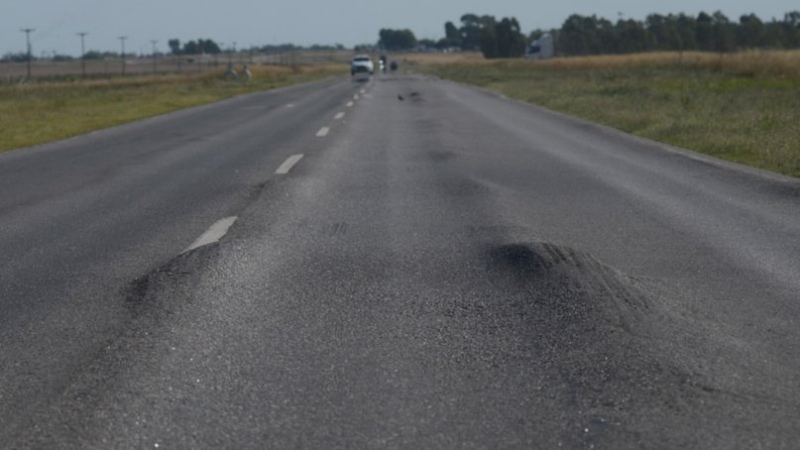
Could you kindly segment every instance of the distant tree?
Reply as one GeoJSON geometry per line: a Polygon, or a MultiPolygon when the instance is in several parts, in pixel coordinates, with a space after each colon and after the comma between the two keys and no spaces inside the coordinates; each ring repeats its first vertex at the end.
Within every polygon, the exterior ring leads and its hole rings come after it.
{"type": "Polygon", "coordinates": [[[763,46],[764,42],[764,33],[765,29],[764,24],[755,14],[749,14],[740,16],[739,25],[736,30],[736,45],[740,48],[753,48],[763,46]]]}
{"type": "Polygon", "coordinates": [[[449,21],[445,23],[445,37],[442,43],[441,43],[443,47],[461,47],[462,41],[461,34],[459,30],[453,22],[449,21]]]}
{"type": "Polygon", "coordinates": [[[88,60],[100,60],[108,58],[115,58],[119,55],[115,52],[102,52],[94,50],[90,50],[83,55],[83,59],[88,60]]]}
{"type": "Polygon", "coordinates": [[[516,58],[524,55],[526,48],[526,39],[516,18],[512,17],[510,18],[503,18],[500,22],[495,25],[495,32],[497,39],[497,56],[503,58],[516,58]]]}
{"type": "Polygon", "coordinates": [[[495,24],[494,17],[486,15],[482,16],[478,16],[474,14],[464,14],[460,20],[462,25],[459,31],[461,42],[461,46],[463,50],[472,51],[481,49],[481,41],[484,37],[482,36],[484,29],[495,24]]]}
{"type": "MultiPolygon", "coordinates": [[[[4,62],[28,62],[28,52],[21,52],[15,53],[9,52],[4,55],[0,60],[4,62]]],[[[31,53],[31,61],[38,59],[31,53]]]]}
{"type": "Polygon", "coordinates": [[[439,48],[439,44],[438,42],[431,39],[421,39],[417,41],[417,46],[418,48],[429,49],[434,49],[439,48]]]}
{"type": "Polygon", "coordinates": [[[620,19],[616,25],[616,53],[626,53],[645,52],[655,47],[655,37],[645,28],[643,23],[633,20],[624,20],[620,19]]]}
{"type": "Polygon", "coordinates": [[[202,53],[200,47],[196,41],[192,40],[187,42],[183,44],[183,48],[182,52],[183,54],[194,55],[202,53]]]}
{"type": "Polygon", "coordinates": [[[783,37],[782,42],[783,46],[787,48],[800,48],[800,11],[793,11],[785,14],[783,22],[780,25],[783,37]]]}
{"type": "Polygon", "coordinates": [[[379,32],[379,39],[378,46],[389,51],[397,51],[410,50],[417,47],[417,40],[413,32],[408,29],[399,30],[387,29],[381,29],[379,32]]]}
{"type": "Polygon", "coordinates": [[[658,14],[652,14],[647,16],[644,25],[649,37],[650,43],[650,49],[657,50],[683,50],[687,45],[691,45],[694,39],[688,39],[685,33],[694,34],[694,28],[693,19],[682,14],[677,16],[672,14],[665,16],[658,14]],[[687,19],[693,21],[688,30],[682,30],[683,22],[687,19]]]}
{"type": "Polygon", "coordinates": [[[454,47],[461,47],[461,35],[459,30],[453,23],[449,21],[445,23],[445,37],[437,42],[437,46],[442,49],[454,47]]]}
{"type": "Polygon", "coordinates": [[[616,26],[609,19],[593,17],[587,22],[586,26],[594,29],[591,35],[595,37],[589,42],[588,49],[589,54],[608,53],[622,53],[628,44],[625,40],[627,39],[627,21],[619,20],[616,26]]]}
{"type": "Polygon", "coordinates": [[[496,22],[492,16],[491,20],[484,20],[480,27],[479,42],[479,48],[485,58],[490,59],[499,58],[499,47],[496,22]]]}
{"type": "Polygon", "coordinates": [[[560,51],[567,55],[586,55],[592,53],[593,47],[598,47],[597,28],[597,20],[596,16],[589,17],[573,14],[566,19],[561,28],[561,34],[559,42],[560,51]]]}
{"type": "Polygon", "coordinates": [[[728,52],[735,49],[735,25],[721,11],[717,11],[712,15],[713,33],[713,45],[712,50],[719,52],[728,52]]]}
{"type": "Polygon", "coordinates": [[[676,19],[676,27],[679,47],[676,49],[681,51],[688,50],[695,50],[700,47],[696,38],[696,32],[697,24],[696,19],[681,12],[676,19]]]}
{"type": "Polygon", "coordinates": [[[784,23],[776,20],[764,24],[763,42],[765,48],[779,48],[794,47],[790,44],[791,38],[785,34],[785,30],[784,23]]]}
{"type": "Polygon", "coordinates": [[[492,16],[483,16],[481,19],[479,43],[480,49],[486,59],[520,57],[524,55],[526,48],[526,37],[521,31],[520,26],[516,18],[504,18],[498,22],[492,16]]]}
{"type": "Polygon", "coordinates": [[[462,43],[462,50],[475,50],[479,48],[480,41],[481,25],[479,17],[474,14],[464,14],[460,20],[462,24],[459,30],[460,39],[462,43]]]}
{"type": "MultiPolygon", "coordinates": [[[[553,39],[556,54],[566,56],[611,53],[630,53],[656,50],[681,51],[699,50],[713,52],[726,52],[741,48],[800,48],[800,11],[787,12],[782,20],[774,19],[765,23],[754,14],[743,15],[737,21],[732,21],[719,10],[711,14],[701,11],[696,17],[683,14],[651,14],[643,21],[621,18],[614,22],[595,15],[585,16],[574,14],[568,17],[559,29],[547,31],[553,39]]],[[[445,37],[436,42],[439,48],[448,48],[459,42],[463,50],[481,50],[487,58],[516,56],[524,46],[518,42],[532,42],[545,34],[545,30],[535,30],[526,37],[521,37],[519,25],[513,17],[498,21],[492,16],[469,14],[462,15],[460,29],[452,22],[445,23],[445,37]]]]}
{"type": "Polygon", "coordinates": [[[654,41],[654,47],[659,50],[665,50],[670,49],[671,45],[670,32],[670,25],[671,21],[666,17],[660,14],[649,14],[645,20],[645,27],[652,37],[654,41]]]}
{"type": "Polygon", "coordinates": [[[460,41],[461,37],[460,33],[458,29],[453,22],[449,21],[445,23],[445,38],[451,40],[456,41],[460,41]]]}
{"type": "Polygon", "coordinates": [[[168,45],[170,48],[172,54],[176,55],[181,53],[181,47],[180,40],[178,39],[169,39],[168,41],[168,45]]]}
{"type": "Polygon", "coordinates": [[[705,12],[700,12],[696,20],[696,30],[695,32],[697,44],[699,49],[705,51],[709,51],[713,50],[714,44],[714,29],[713,18],[705,12]]]}
{"type": "Polygon", "coordinates": [[[183,47],[182,53],[191,55],[192,54],[199,54],[203,53],[208,54],[216,54],[221,53],[221,50],[217,43],[210,39],[199,39],[195,41],[189,41],[184,44],[183,47]]]}
{"type": "Polygon", "coordinates": [[[216,54],[221,53],[221,49],[217,43],[210,39],[202,40],[202,39],[198,41],[204,53],[212,54],[216,54]]]}

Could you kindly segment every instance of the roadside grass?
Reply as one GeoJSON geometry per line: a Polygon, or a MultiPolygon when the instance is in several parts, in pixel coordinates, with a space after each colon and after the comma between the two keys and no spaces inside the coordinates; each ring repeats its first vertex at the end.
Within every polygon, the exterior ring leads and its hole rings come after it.
{"type": "Polygon", "coordinates": [[[698,53],[653,53],[636,55],[559,58],[546,61],[507,60],[499,61],[414,62],[419,69],[451,80],[480,86],[505,95],[616,128],[635,135],[791,176],[800,177],[800,51],[753,51],[726,55],[698,53]]]}
{"type": "Polygon", "coordinates": [[[224,70],[190,75],[135,76],[79,81],[36,83],[0,86],[0,152],[61,139],[193,106],[210,103],[238,95],[280,87],[346,73],[346,66],[321,65],[310,67],[251,67],[253,79],[249,82],[221,80],[224,70]]]}

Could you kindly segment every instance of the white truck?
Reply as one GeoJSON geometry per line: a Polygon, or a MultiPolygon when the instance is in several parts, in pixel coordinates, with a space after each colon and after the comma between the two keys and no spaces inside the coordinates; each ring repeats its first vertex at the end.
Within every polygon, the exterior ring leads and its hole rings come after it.
{"type": "Polygon", "coordinates": [[[545,34],[533,42],[528,48],[526,54],[526,58],[531,59],[546,59],[554,57],[554,42],[551,34],[545,34]]]}

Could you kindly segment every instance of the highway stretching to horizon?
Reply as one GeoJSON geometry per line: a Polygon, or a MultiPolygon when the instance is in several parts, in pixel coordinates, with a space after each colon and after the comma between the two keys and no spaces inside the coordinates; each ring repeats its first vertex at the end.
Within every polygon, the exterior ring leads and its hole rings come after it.
{"type": "Polygon", "coordinates": [[[0,156],[0,448],[795,448],[800,440],[800,185],[798,181],[659,144],[470,87],[419,74],[381,74],[364,83],[337,78],[235,98],[0,156]]]}

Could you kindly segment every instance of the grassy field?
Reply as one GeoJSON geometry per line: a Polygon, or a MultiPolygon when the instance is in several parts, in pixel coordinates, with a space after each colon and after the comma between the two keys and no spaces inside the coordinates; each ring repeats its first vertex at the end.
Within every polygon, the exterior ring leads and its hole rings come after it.
{"type": "Polygon", "coordinates": [[[695,53],[660,53],[620,56],[561,58],[544,61],[509,60],[492,62],[473,57],[406,59],[418,68],[445,78],[484,87],[502,94],[606,125],[637,135],[733,161],[800,178],[800,51],[786,52],[746,52],[726,55],[695,53]]]}
{"type": "Polygon", "coordinates": [[[192,106],[209,103],[240,94],[271,89],[291,84],[314,80],[337,74],[347,74],[347,66],[321,65],[313,67],[252,67],[253,79],[248,83],[222,80],[223,70],[189,75],[131,76],[96,80],[19,84],[0,86],[0,152],[60,139],[192,106]]]}

